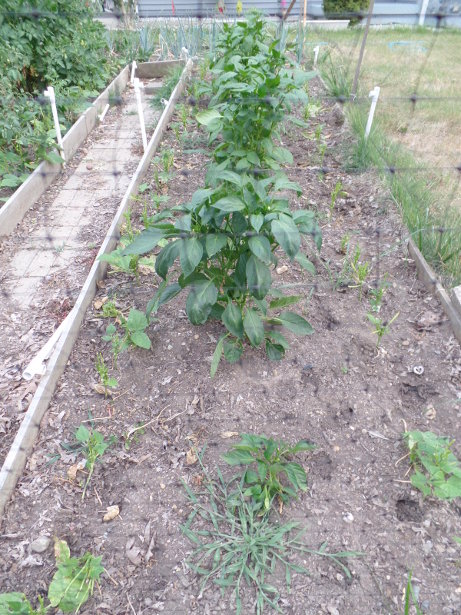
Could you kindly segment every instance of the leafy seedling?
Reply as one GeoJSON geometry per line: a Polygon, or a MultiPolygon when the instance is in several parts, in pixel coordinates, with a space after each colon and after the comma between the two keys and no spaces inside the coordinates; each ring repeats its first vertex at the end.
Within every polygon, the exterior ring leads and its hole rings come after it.
{"type": "Polygon", "coordinates": [[[385,274],[380,282],[376,282],[375,286],[369,289],[369,301],[372,312],[379,313],[381,308],[382,301],[385,293],[389,285],[387,281],[387,274],[385,274]]]}
{"type": "Polygon", "coordinates": [[[128,430],[123,434],[124,440],[124,446],[126,450],[130,450],[133,445],[137,444],[140,440],[141,436],[145,434],[145,424],[140,423],[136,425],[128,430]]]}
{"type": "Polygon", "coordinates": [[[89,551],[81,557],[71,557],[69,548],[65,540],[56,540],[55,545],[55,552],[57,568],[48,590],[48,598],[52,607],[56,607],[65,613],[78,613],[82,605],[93,595],[95,585],[104,570],[101,564],[102,556],[94,557],[89,551]]]}
{"type": "Polygon", "coordinates": [[[438,436],[432,432],[410,431],[403,434],[409,450],[410,459],[414,472],[411,477],[411,484],[418,489],[426,496],[432,495],[438,498],[450,500],[461,496],[461,464],[451,450],[454,441],[446,437],[438,436]]]}
{"type": "Polygon", "coordinates": [[[348,260],[346,268],[350,275],[354,283],[349,285],[350,288],[359,288],[359,299],[362,300],[363,286],[370,271],[370,264],[368,261],[360,262],[361,251],[359,245],[357,245],[353,257],[348,260]]]}
{"type": "Polygon", "coordinates": [[[258,435],[242,434],[240,442],[232,447],[231,451],[221,456],[223,460],[233,466],[240,465],[249,466],[244,475],[244,482],[247,487],[242,495],[253,498],[256,510],[263,514],[269,511],[275,498],[279,499],[280,507],[291,498],[296,498],[298,490],[307,491],[307,479],[305,471],[301,465],[290,460],[291,456],[299,452],[313,450],[315,445],[305,440],[301,440],[293,446],[288,445],[282,441],[278,441],[258,435]],[[283,473],[293,487],[285,486],[281,481],[283,473]],[[252,468],[256,465],[256,470],[252,468]]]}
{"type": "Polygon", "coordinates": [[[38,610],[34,609],[25,595],[19,592],[11,592],[9,593],[4,593],[0,594],[0,615],[46,615],[47,610],[44,606],[44,601],[42,597],[38,596],[39,604],[38,610]]]}
{"type": "Polygon", "coordinates": [[[117,332],[116,326],[113,324],[109,324],[106,329],[105,335],[102,336],[103,341],[107,341],[111,342],[111,346],[113,361],[113,365],[114,369],[117,369],[118,356],[119,356],[121,352],[127,348],[127,346],[121,336],[117,332]]]}
{"type": "Polygon", "coordinates": [[[125,332],[122,338],[117,331],[115,324],[111,324],[107,326],[105,334],[102,338],[105,341],[110,341],[112,345],[112,350],[114,358],[114,363],[116,366],[118,355],[131,346],[139,347],[147,350],[151,348],[151,340],[145,332],[145,329],[150,325],[145,313],[133,308],[129,312],[128,318],[125,318],[120,312],[118,318],[120,325],[125,332]]]}
{"type": "Polygon", "coordinates": [[[231,592],[234,598],[236,615],[242,614],[242,596],[255,605],[254,610],[259,615],[263,613],[265,606],[269,606],[279,613],[283,612],[279,606],[280,590],[267,581],[278,565],[283,569],[287,588],[291,588],[292,573],[309,574],[309,570],[295,560],[299,558],[321,557],[336,565],[347,578],[352,578],[346,563],[347,558],[363,555],[354,551],[328,552],[326,542],[317,549],[310,548],[301,540],[305,532],[298,522],[290,522],[283,524],[272,522],[267,514],[261,516],[259,508],[251,499],[249,503],[243,494],[238,478],[226,483],[218,467],[218,480],[212,480],[204,468],[199,455],[202,468],[204,492],[196,494],[184,483],[190,504],[191,512],[185,524],[181,526],[182,533],[194,544],[194,549],[187,563],[188,567],[201,578],[200,597],[209,583],[231,592]],[[255,593],[255,597],[248,595],[248,590],[255,593]]]}
{"type": "Polygon", "coordinates": [[[341,198],[347,194],[342,190],[343,186],[341,181],[338,181],[335,185],[335,186],[331,193],[330,200],[330,218],[334,210],[337,199],[339,197],[341,198]]]}
{"type": "Polygon", "coordinates": [[[116,388],[118,385],[118,381],[114,377],[110,377],[108,372],[108,368],[101,353],[98,353],[97,355],[95,367],[100,377],[100,380],[105,392],[105,397],[107,397],[108,390],[111,388],[116,388]]]}
{"type": "Polygon", "coordinates": [[[115,298],[113,299],[115,300],[110,300],[104,303],[102,307],[102,313],[105,318],[117,318],[120,314],[120,310],[116,307],[115,298]]]}
{"type": "Polygon", "coordinates": [[[112,436],[109,441],[105,441],[103,434],[93,429],[89,430],[85,425],[81,424],[75,433],[75,439],[81,450],[85,456],[86,460],[85,468],[88,473],[83,487],[82,500],[85,498],[86,491],[94,471],[95,463],[102,457],[109,446],[115,442],[115,438],[112,436]]]}
{"type": "Polygon", "coordinates": [[[58,608],[60,612],[78,614],[82,605],[93,595],[95,585],[104,570],[101,564],[102,557],[95,557],[88,552],[80,558],[70,557],[70,550],[65,540],[55,540],[56,571],[48,589],[48,599],[50,604],[45,607],[45,600],[38,595],[39,608],[35,609],[24,594],[17,592],[6,593],[0,594],[0,615],[46,615],[51,609],[58,608]]]}
{"type": "Polygon", "coordinates": [[[384,321],[379,317],[369,313],[367,315],[368,320],[373,324],[375,328],[374,332],[377,336],[377,342],[376,347],[378,348],[384,335],[388,334],[390,330],[392,323],[396,320],[399,315],[399,311],[388,321],[384,321]]]}

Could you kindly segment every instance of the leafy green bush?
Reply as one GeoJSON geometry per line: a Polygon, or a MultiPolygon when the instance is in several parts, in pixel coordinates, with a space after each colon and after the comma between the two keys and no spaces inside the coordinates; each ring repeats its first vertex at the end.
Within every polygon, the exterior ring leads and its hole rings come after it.
{"type": "Polygon", "coordinates": [[[323,8],[325,15],[328,19],[350,19],[352,23],[356,22],[360,20],[360,13],[365,13],[369,5],[369,0],[323,0],[323,8]]]}
{"type": "Polygon", "coordinates": [[[445,437],[441,437],[431,432],[412,431],[403,433],[409,450],[410,460],[413,466],[414,472],[411,477],[412,485],[422,491],[425,496],[433,495],[441,499],[453,499],[461,496],[461,464],[451,450],[451,446],[454,442],[445,437]]]}
{"type": "Polygon", "coordinates": [[[221,457],[232,466],[240,465],[249,466],[244,475],[244,482],[247,488],[242,494],[246,497],[251,497],[255,504],[254,508],[262,513],[268,512],[274,499],[278,497],[280,505],[289,501],[290,497],[295,499],[297,490],[307,491],[307,480],[306,473],[301,465],[290,460],[291,456],[297,453],[314,449],[315,445],[305,440],[302,440],[291,446],[282,441],[278,441],[262,436],[247,434],[241,434],[242,441],[234,445],[230,451],[221,457]],[[285,474],[292,487],[285,486],[280,479],[280,474],[285,474]],[[256,470],[251,468],[256,466],[256,470]]]}
{"type": "Polygon", "coordinates": [[[55,88],[59,114],[65,130],[107,83],[109,74],[121,64],[121,59],[114,54],[108,54],[108,43],[103,25],[93,20],[93,11],[90,5],[79,0],[3,0],[0,16],[0,64],[2,71],[0,78],[0,97],[2,101],[2,115],[0,119],[0,188],[14,188],[24,180],[25,175],[43,159],[57,160],[50,151],[53,147],[55,134],[48,101],[43,98],[43,92],[49,84],[55,88]]]}
{"type": "Polygon", "coordinates": [[[221,320],[227,331],[218,341],[211,368],[212,375],[216,372],[222,353],[230,363],[237,361],[243,353],[245,340],[256,348],[264,342],[269,359],[281,359],[289,345],[277,327],[283,326],[297,334],[304,335],[314,332],[309,323],[300,315],[286,311],[273,318],[267,311],[281,309],[299,301],[299,296],[284,296],[272,286],[271,268],[277,264],[279,248],[310,273],[315,273],[314,267],[301,250],[302,236],[309,237],[320,250],[321,233],[312,212],[305,210],[292,211],[284,194],[289,190],[301,194],[300,186],[288,179],[281,169],[281,164],[293,162],[291,153],[274,142],[277,126],[290,111],[292,101],[304,99],[303,83],[311,76],[289,66],[289,60],[279,51],[276,40],[266,45],[264,24],[259,16],[251,15],[248,21],[232,25],[224,24],[218,47],[221,56],[212,66],[212,84],[201,89],[211,95],[210,110],[197,114],[197,120],[210,131],[210,143],[217,142],[206,179],[206,187],[195,192],[190,202],[162,212],[152,217],[146,229],[120,255],[143,254],[152,250],[163,240],[169,240],[157,256],[155,267],[157,274],[165,280],[147,308],[147,315],[185,288],[190,288],[185,310],[191,322],[197,325],[203,324],[210,318],[221,320]],[[182,272],[175,283],[166,287],[167,275],[178,258],[182,272]]]}

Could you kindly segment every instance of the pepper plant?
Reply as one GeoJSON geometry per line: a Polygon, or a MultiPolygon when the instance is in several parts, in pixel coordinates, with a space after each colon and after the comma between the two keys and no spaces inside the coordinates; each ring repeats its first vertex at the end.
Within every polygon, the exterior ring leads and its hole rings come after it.
{"type": "Polygon", "coordinates": [[[282,164],[292,162],[291,152],[276,143],[276,127],[288,112],[291,100],[305,96],[302,86],[309,76],[293,68],[274,42],[267,46],[263,21],[254,14],[246,24],[225,25],[220,47],[221,57],[212,64],[212,85],[207,87],[212,95],[208,111],[197,114],[197,121],[208,129],[211,143],[218,140],[206,177],[206,186],[196,191],[190,202],[160,212],[149,219],[148,227],[120,252],[121,256],[146,254],[167,240],[156,257],[155,270],[164,281],[147,307],[148,318],[166,301],[187,287],[186,313],[194,325],[204,324],[210,318],[220,319],[226,330],[219,340],[212,360],[211,375],[215,373],[222,355],[231,363],[241,358],[246,340],[255,348],[264,343],[269,359],[281,359],[289,344],[279,329],[282,325],[296,334],[306,335],[313,332],[311,325],[300,315],[286,310],[274,316],[270,311],[282,309],[299,301],[299,296],[284,296],[272,286],[272,272],[282,252],[310,273],[315,273],[314,267],[301,249],[302,237],[312,241],[318,250],[321,246],[321,233],[313,213],[303,209],[291,211],[287,193],[302,193],[299,185],[289,180],[281,168],[282,164]],[[175,283],[168,277],[178,259],[181,270],[175,283]]]}

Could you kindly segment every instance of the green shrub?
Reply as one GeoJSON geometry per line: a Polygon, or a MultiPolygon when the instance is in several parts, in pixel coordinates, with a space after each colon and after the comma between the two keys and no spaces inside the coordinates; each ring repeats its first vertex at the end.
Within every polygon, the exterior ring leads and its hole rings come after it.
{"type": "Polygon", "coordinates": [[[13,188],[22,182],[25,175],[42,160],[54,156],[49,152],[53,149],[55,134],[48,101],[43,99],[43,92],[49,84],[55,88],[59,116],[65,131],[90,102],[106,84],[109,76],[122,62],[114,53],[108,53],[108,40],[103,26],[93,20],[93,10],[89,2],[78,0],[3,0],[0,16],[0,97],[2,101],[2,115],[0,119],[0,188],[13,188]]]}
{"type": "Polygon", "coordinates": [[[184,289],[189,291],[185,311],[193,325],[202,325],[211,318],[221,321],[226,330],[219,340],[212,360],[211,375],[215,373],[222,355],[230,362],[238,361],[247,342],[255,348],[264,344],[269,359],[282,359],[289,344],[278,328],[283,327],[298,335],[310,335],[314,330],[303,317],[290,311],[279,311],[297,302],[301,296],[285,296],[272,286],[272,270],[282,252],[310,273],[315,273],[314,267],[302,251],[302,241],[321,249],[321,233],[313,212],[301,209],[291,211],[287,194],[293,191],[299,195],[302,189],[285,175],[281,166],[294,162],[290,151],[278,145],[277,126],[288,116],[293,101],[305,100],[304,84],[310,75],[291,66],[289,60],[278,48],[278,41],[266,41],[265,24],[258,15],[250,14],[248,21],[233,25],[225,24],[219,38],[217,60],[211,64],[212,84],[201,89],[211,97],[208,110],[196,115],[198,122],[206,127],[210,135],[209,142],[216,143],[204,188],[196,191],[189,202],[161,212],[151,218],[148,226],[120,255],[140,255],[150,252],[163,240],[164,246],[156,258],[155,270],[164,281],[147,307],[147,316],[156,312],[160,306],[184,289]],[[170,272],[178,280],[168,285],[170,272]],[[178,275],[175,264],[178,260],[182,272],[178,275]],[[269,314],[277,309],[277,316],[269,314]]]}
{"type": "Polygon", "coordinates": [[[369,4],[369,0],[324,0],[323,5],[324,14],[329,19],[350,19],[352,23],[357,23],[360,19],[359,13],[364,13],[367,11],[369,4]]]}

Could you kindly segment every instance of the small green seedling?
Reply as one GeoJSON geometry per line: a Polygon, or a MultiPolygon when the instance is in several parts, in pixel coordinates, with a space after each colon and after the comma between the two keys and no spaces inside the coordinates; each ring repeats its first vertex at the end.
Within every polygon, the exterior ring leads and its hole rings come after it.
{"type": "MultiPolygon", "coordinates": [[[[327,145],[326,143],[322,143],[318,145],[318,149],[320,160],[320,166],[323,170],[324,164],[324,160],[326,153],[327,149],[327,145]]],[[[323,171],[321,174],[323,175],[323,171]]]]}
{"type": "Polygon", "coordinates": [[[85,497],[86,491],[93,474],[95,463],[102,457],[109,446],[114,443],[115,440],[112,436],[109,441],[105,441],[103,434],[93,429],[89,430],[85,425],[81,424],[75,433],[75,438],[80,447],[81,452],[85,455],[86,459],[85,468],[88,472],[83,488],[82,501],[85,497]]]}
{"type": "Polygon", "coordinates": [[[359,245],[357,245],[353,257],[349,260],[348,264],[348,268],[354,284],[349,285],[350,288],[359,288],[359,299],[362,299],[363,290],[363,286],[370,271],[370,264],[368,261],[360,262],[361,251],[359,245]]]}
{"type": "Polygon", "coordinates": [[[124,440],[124,446],[126,450],[130,450],[131,447],[136,444],[140,441],[140,437],[145,434],[145,424],[141,423],[136,425],[128,430],[123,434],[124,440]]]}
{"type": "Polygon", "coordinates": [[[341,254],[347,254],[349,250],[350,238],[351,237],[347,234],[346,234],[341,238],[340,249],[341,254]]]}
{"type": "Polygon", "coordinates": [[[432,495],[441,499],[453,499],[461,496],[461,465],[451,449],[454,441],[446,437],[438,436],[432,432],[411,431],[403,434],[408,447],[410,458],[414,471],[411,477],[411,484],[420,490],[426,496],[432,495]]]}
{"type": "Polygon", "coordinates": [[[366,261],[363,263],[359,263],[356,267],[352,265],[352,273],[355,284],[350,287],[352,288],[359,288],[359,300],[363,299],[362,298],[363,290],[363,286],[370,270],[370,263],[366,261]]]}
{"type": "Polygon", "coordinates": [[[106,301],[102,306],[102,311],[103,317],[108,318],[116,318],[120,315],[120,311],[116,306],[116,299],[114,295],[114,299],[106,301]]]}
{"type": "Polygon", "coordinates": [[[389,333],[391,325],[399,316],[399,311],[388,321],[384,321],[379,317],[369,313],[367,315],[368,320],[374,325],[375,329],[374,333],[378,336],[376,347],[379,347],[383,336],[389,333]]]}
{"type": "Polygon", "coordinates": [[[111,341],[111,346],[113,361],[113,365],[114,369],[117,369],[118,358],[121,352],[126,349],[126,346],[123,339],[117,332],[117,330],[114,324],[111,324],[107,326],[105,334],[102,338],[105,341],[111,341]]]}
{"type": "Polygon", "coordinates": [[[101,383],[104,388],[105,392],[105,397],[107,397],[108,391],[111,388],[116,388],[118,385],[118,381],[113,377],[109,377],[108,368],[101,353],[98,353],[97,356],[95,366],[100,378],[101,383]]]}
{"type": "Polygon", "coordinates": [[[144,312],[132,308],[129,313],[128,318],[126,318],[120,313],[118,317],[121,325],[125,332],[124,336],[120,337],[117,331],[115,324],[110,324],[106,329],[106,333],[101,339],[112,342],[112,349],[115,365],[119,354],[130,346],[136,346],[147,350],[151,348],[151,341],[145,331],[149,324],[148,320],[144,312]]]}
{"type": "Polygon", "coordinates": [[[35,610],[25,595],[18,592],[0,594],[0,615],[45,615],[52,609],[58,608],[60,612],[77,614],[84,603],[93,595],[96,583],[104,570],[101,564],[102,556],[96,558],[89,552],[79,558],[71,557],[69,548],[65,540],[55,540],[56,571],[50,584],[47,595],[50,604],[45,607],[44,597],[38,596],[39,607],[35,610]]]}
{"type": "Polygon", "coordinates": [[[71,557],[69,548],[65,540],[56,540],[55,545],[55,552],[57,568],[48,590],[48,598],[52,607],[57,607],[64,613],[78,613],[82,605],[93,595],[96,583],[104,570],[101,564],[102,556],[96,557],[89,552],[81,557],[71,557]]]}
{"type": "Polygon", "coordinates": [[[305,471],[300,464],[288,460],[291,456],[299,452],[312,450],[316,446],[306,440],[302,440],[293,446],[288,445],[282,441],[276,441],[259,435],[241,434],[242,441],[237,444],[226,454],[222,455],[223,460],[232,465],[256,466],[256,471],[250,468],[245,471],[244,482],[248,487],[244,492],[244,496],[251,496],[262,514],[268,512],[275,497],[279,499],[280,507],[291,498],[296,498],[298,490],[307,491],[307,480],[305,471]],[[283,485],[280,479],[282,472],[286,475],[293,488],[283,485]]]}
{"type": "Polygon", "coordinates": [[[341,181],[338,181],[335,185],[335,186],[331,193],[330,208],[330,218],[334,210],[337,198],[339,197],[341,198],[347,194],[342,190],[343,186],[341,181]]]}
{"type": "Polygon", "coordinates": [[[186,131],[189,118],[189,109],[187,105],[184,104],[180,106],[179,111],[181,122],[183,126],[184,130],[186,131]]]}
{"type": "Polygon", "coordinates": [[[171,169],[173,168],[174,162],[174,154],[173,150],[169,149],[165,149],[162,153],[161,160],[162,158],[163,169],[165,173],[170,173],[171,169]]]}
{"type": "Polygon", "coordinates": [[[127,319],[122,318],[121,325],[125,332],[125,338],[129,345],[133,345],[142,348],[147,349],[151,349],[151,341],[145,332],[145,329],[150,325],[145,314],[145,313],[133,308],[130,311],[127,319]]]}
{"type": "Polygon", "coordinates": [[[313,102],[306,103],[303,109],[303,116],[306,121],[312,118],[314,118],[319,114],[322,109],[321,105],[317,103],[313,102]]]}
{"type": "Polygon", "coordinates": [[[181,136],[181,125],[179,122],[175,122],[171,124],[171,128],[172,128],[175,135],[176,140],[179,141],[181,136]]]}
{"type": "Polygon", "coordinates": [[[416,615],[423,615],[423,613],[419,607],[417,599],[415,596],[411,580],[412,576],[411,570],[408,574],[408,578],[405,593],[404,615],[410,615],[410,611],[412,604],[415,608],[416,615]]]}
{"type": "Polygon", "coordinates": [[[380,282],[376,282],[375,286],[369,289],[369,294],[370,296],[369,301],[372,312],[378,313],[380,312],[382,301],[385,293],[389,285],[387,281],[387,274],[385,274],[380,282]]]}

